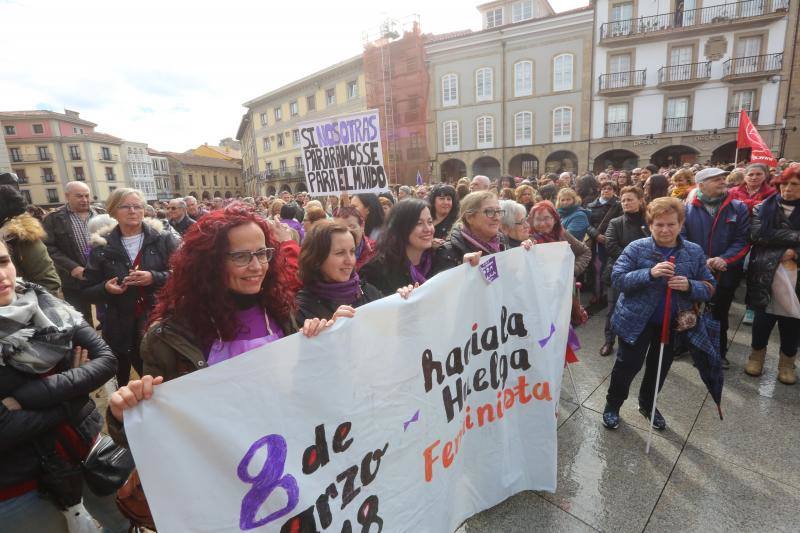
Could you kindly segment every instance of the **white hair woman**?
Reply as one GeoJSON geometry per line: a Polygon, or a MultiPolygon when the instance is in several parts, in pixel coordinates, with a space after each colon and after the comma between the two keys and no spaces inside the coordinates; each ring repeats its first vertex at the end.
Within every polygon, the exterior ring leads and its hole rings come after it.
{"type": "Polygon", "coordinates": [[[498,203],[504,212],[501,218],[501,232],[505,235],[509,243],[509,247],[515,247],[520,246],[522,242],[529,238],[530,227],[527,217],[527,212],[525,206],[513,200],[503,200],[498,203]]]}

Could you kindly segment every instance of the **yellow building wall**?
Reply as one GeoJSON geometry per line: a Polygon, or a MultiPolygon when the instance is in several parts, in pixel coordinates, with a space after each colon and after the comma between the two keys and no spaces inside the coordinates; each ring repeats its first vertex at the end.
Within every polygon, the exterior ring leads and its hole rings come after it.
{"type": "Polygon", "coordinates": [[[49,204],[47,189],[56,189],[59,202],[64,200],[61,183],[63,177],[58,164],[59,144],[52,142],[18,143],[11,142],[7,147],[18,149],[23,160],[22,162],[11,162],[12,171],[19,173],[20,170],[24,171],[26,182],[20,184],[20,189],[29,191],[32,204],[49,204]],[[38,147],[46,146],[50,161],[39,161],[38,147]],[[53,182],[45,182],[45,169],[50,169],[50,173],[53,177],[53,182]]]}

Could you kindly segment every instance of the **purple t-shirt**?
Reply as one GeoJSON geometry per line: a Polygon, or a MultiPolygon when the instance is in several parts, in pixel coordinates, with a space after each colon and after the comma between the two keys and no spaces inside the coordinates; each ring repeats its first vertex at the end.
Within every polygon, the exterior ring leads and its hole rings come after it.
{"type": "Polygon", "coordinates": [[[240,326],[239,331],[235,339],[228,341],[215,340],[207,355],[207,363],[211,365],[227,360],[281,338],[284,336],[284,332],[274,319],[268,316],[262,306],[255,306],[236,313],[236,321],[240,326]]]}

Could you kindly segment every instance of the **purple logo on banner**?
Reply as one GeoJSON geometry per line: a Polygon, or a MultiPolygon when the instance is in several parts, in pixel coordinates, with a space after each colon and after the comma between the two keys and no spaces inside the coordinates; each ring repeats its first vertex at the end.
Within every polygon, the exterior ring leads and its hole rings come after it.
{"type": "Polygon", "coordinates": [[[483,276],[487,283],[491,283],[496,280],[499,276],[496,261],[494,257],[490,257],[487,261],[483,262],[479,267],[483,276]]]}

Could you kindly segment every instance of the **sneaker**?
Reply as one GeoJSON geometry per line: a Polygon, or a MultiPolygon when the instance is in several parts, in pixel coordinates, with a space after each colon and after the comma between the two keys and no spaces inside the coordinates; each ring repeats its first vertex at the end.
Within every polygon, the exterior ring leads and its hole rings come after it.
{"type": "Polygon", "coordinates": [[[618,410],[613,410],[607,406],[606,407],[603,414],[603,420],[602,422],[605,427],[609,429],[617,429],[620,422],[620,418],[618,410]]]}
{"type": "Polygon", "coordinates": [[[721,359],[721,365],[723,369],[729,369],[730,367],[730,363],[726,356],[725,358],[724,355],[721,359]]]}
{"type": "MultiPolygon", "coordinates": [[[[666,422],[661,414],[657,408],[655,414],[653,421],[653,428],[658,430],[662,430],[666,429],[666,422]]],[[[651,413],[650,410],[647,410],[640,406],[638,411],[649,421],[651,417],[651,413]]]]}
{"type": "Polygon", "coordinates": [[[753,324],[754,316],[754,311],[748,308],[745,312],[743,319],[743,323],[747,325],[751,325],[753,324]]]}

